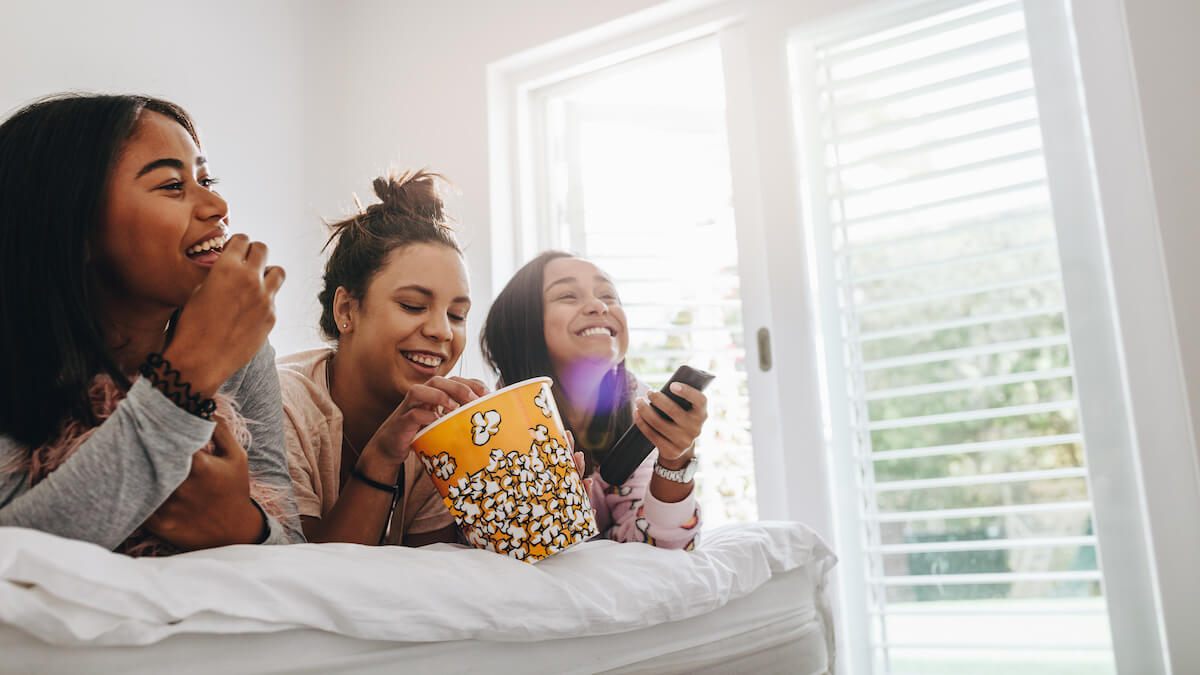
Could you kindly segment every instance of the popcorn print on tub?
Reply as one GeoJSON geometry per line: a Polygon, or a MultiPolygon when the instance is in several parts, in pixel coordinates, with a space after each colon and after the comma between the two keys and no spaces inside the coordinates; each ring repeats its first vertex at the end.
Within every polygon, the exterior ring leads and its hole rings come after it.
{"type": "Polygon", "coordinates": [[[537,378],[484,397],[444,417],[418,434],[413,443],[468,543],[531,564],[599,534],[588,498],[565,441],[565,435],[550,389],[550,378],[537,378]]]}
{"type": "Polygon", "coordinates": [[[498,433],[501,417],[499,413],[495,410],[490,410],[486,412],[475,412],[471,419],[472,425],[473,440],[474,444],[478,446],[485,445],[492,436],[498,433]]]}
{"type": "Polygon", "coordinates": [[[534,404],[540,409],[544,416],[548,418],[552,417],[552,412],[549,401],[550,393],[548,389],[546,389],[534,397],[534,404]]]}
{"type": "Polygon", "coordinates": [[[454,459],[445,452],[440,452],[432,461],[429,467],[432,474],[444,480],[448,480],[452,476],[456,469],[456,464],[454,459]]]}
{"type": "Polygon", "coordinates": [[[528,452],[489,453],[489,465],[464,477],[447,492],[447,505],[464,530],[464,536],[474,545],[521,560],[536,561],[596,534],[595,524],[590,511],[591,507],[573,463],[564,454],[550,450],[548,443],[541,445],[534,443],[528,452]]]}

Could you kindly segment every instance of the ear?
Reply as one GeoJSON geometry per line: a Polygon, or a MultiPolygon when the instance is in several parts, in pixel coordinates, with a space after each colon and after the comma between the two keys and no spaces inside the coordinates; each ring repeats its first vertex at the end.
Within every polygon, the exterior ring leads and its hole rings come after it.
{"type": "Polygon", "coordinates": [[[333,312],[339,336],[344,336],[354,331],[355,322],[359,315],[359,303],[344,286],[340,286],[336,289],[333,304],[333,312]]]}

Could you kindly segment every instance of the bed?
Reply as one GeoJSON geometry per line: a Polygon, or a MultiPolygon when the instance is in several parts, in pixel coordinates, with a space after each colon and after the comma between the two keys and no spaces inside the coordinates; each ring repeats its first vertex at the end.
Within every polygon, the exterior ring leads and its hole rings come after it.
{"type": "Polygon", "coordinates": [[[329,544],[280,547],[235,546],[160,559],[130,559],[87,544],[19,528],[0,528],[0,672],[75,673],[79,672],[364,673],[386,672],[493,673],[833,673],[833,632],[825,582],[836,558],[806,525],[788,522],[759,522],[714,528],[694,552],[665,551],[640,544],[587,541],[534,566],[469,548],[442,544],[416,549],[329,544]]]}

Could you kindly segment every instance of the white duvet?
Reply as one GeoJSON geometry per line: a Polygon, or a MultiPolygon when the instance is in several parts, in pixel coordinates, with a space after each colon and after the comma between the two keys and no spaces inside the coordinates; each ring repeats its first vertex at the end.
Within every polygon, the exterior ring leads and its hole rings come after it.
{"type": "Polygon", "coordinates": [[[418,549],[334,544],[282,546],[235,546],[165,558],[130,559],[91,545],[20,528],[0,528],[0,620],[53,645],[146,645],[180,633],[245,633],[310,628],[362,639],[417,642],[474,639],[500,641],[526,641],[616,633],[698,616],[754,591],[774,574],[810,565],[813,579],[821,579],[835,559],[823,542],[805,525],[788,522],[763,522],[727,526],[708,532],[694,552],[667,551],[640,544],[588,541],[533,566],[485,551],[441,544],[418,549]]]}

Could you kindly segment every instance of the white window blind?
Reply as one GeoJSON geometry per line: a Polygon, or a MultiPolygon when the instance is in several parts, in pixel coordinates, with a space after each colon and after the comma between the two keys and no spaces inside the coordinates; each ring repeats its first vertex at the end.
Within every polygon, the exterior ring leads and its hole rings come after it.
{"type": "Polygon", "coordinates": [[[880,673],[1099,673],[1115,671],[1097,552],[1054,229],[1022,2],[991,0],[980,2],[932,2],[816,30],[799,39],[793,52],[814,240],[828,261],[818,285],[822,290],[831,407],[840,407],[832,434],[841,461],[853,464],[859,511],[856,518],[866,583],[872,662],[880,673]]]}
{"type": "Polygon", "coordinates": [[[569,250],[589,258],[614,277],[628,318],[631,342],[627,358],[628,368],[651,388],[660,389],[677,366],[687,363],[717,375],[706,391],[709,416],[697,445],[702,460],[696,486],[706,525],[757,519],[736,232],[733,216],[720,49],[715,37],[696,40],[562,82],[536,92],[532,123],[540,151],[535,161],[538,180],[536,189],[543,246],[569,250]]]}

